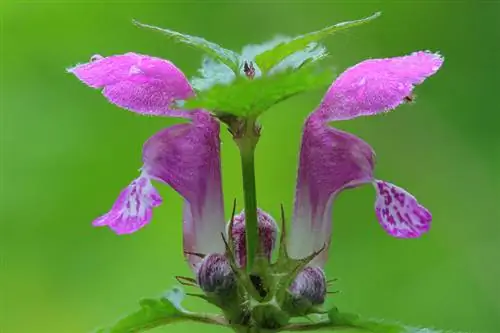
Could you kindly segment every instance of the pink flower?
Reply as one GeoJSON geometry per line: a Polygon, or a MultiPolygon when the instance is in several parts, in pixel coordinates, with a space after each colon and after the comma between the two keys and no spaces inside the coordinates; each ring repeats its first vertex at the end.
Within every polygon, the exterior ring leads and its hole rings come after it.
{"type": "MultiPolygon", "coordinates": [[[[94,57],[91,62],[74,67],[68,70],[90,87],[102,89],[103,94],[111,103],[139,114],[159,116],[171,116],[188,118],[191,122],[177,125],[166,128],[153,135],[144,145],[142,154],[143,164],[140,175],[123,190],[110,211],[93,222],[93,226],[108,226],[118,234],[133,233],[150,222],[153,208],[161,204],[162,200],[150,181],[154,180],[167,184],[177,191],[185,200],[183,218],[184,247],[186,252],[199,253],[215,253],[224,251],[224,245],[220,237],[225,227],[221,179],[219,124],[207,111],[199,110],[190,112],[175,110],[170,105],[176,100],[186,99],[194,94],[192,87],[182,72],[169,61],[153,57],[133,53],[104,57],[94,57]]],[[[192,266],[201,260],[198,256],[188,255],[192,266]]]]}
{"type": "MultiPolygon", "coordinates": [[[[427,52],[416,52],[407,56],[384,59],[366,60],[346,70],[331,86],[317,109],[309,115],[305,123],[302,140],[291,235],[289,239],[290,254],[294,257],[303,257],[329,243],[331,236],[331,213],[334,200],[341,191],[368,183],[372,183],[376,190],[375,212],[380,224],[392,236],[403,238],[418,237],[430,229],[431,213],[405,190],[392,184],[374,178],[375,154],[371,146],[356,136],[331,127],[327,123],[331,121],[346,120],[366,115],[374,115],[394,109],[410,97],[414,86],[421,83],[439,69],[443,61],[441,56],[427,52]]],[[[311,264],[315,266],[323,266],[326,260],[327,251],[323,251],[311,264]]]]}
{"type": "MultiPolygon", "coordinates": [[[[169,185],[185,199],[183,223],[184,250],[194,272],[209,262],[220,263],[222,269],[207,268],[208,275],[198,276],[214,289],[213,282],[231,274],[227,260],[221,255],[226,250],[220,234],[226,231],[221,180],[219,124],[206,110],[186,111],[174,110],[170,105],[176,100],[186,99],[195,93],[182,72],[167,60],[131,53],[103,58],[99,56],[92,61],[68,70],[89,86],[102,89],[103,94],[111,103],[140,114],[189,118],[190,122],[165,128],[151,137],[143,146],[143,164],[140,175],[123,190],[109,212],[94,221],[95,226],[108,226],[118,234],[131,233],[145,226],[151,220],[153,208],[161,204],[162,200],[150,181],[155,180],[169,185]]],[[[404,238],[418,237],[430,229],[431,215],[413,196],[400,187],[374,178],[375,155],[373,149],[360,138],[329,126],[330,121],[346,120],[365,115],[373,115],[393,109],[410,97],[414,86],[421,83],[439,69],[443,61],[439,55],[426,52],[417,52],[407,56],[384,59],[367,60],[345,71],[330,87],[320,105],[305,121],[301,146],[291,236],[288,240],[288,253],[295,258],[303,258],[329,244],[331,236],[331,213],[334,200],[341,191],[368,183],[374,184],[376,190],[375,211],[380,224],[392,236],[404,238]]],[[[322,251],[297,278],[290,288],[291,292],[308,298],[311,303],[322,303],[327,284],[322,269],[325,263],[327,251],[322,251]],[[305,284],[301,279],[316,279],[305,284]]],[[[273,218],[259,209],[259,229],[264,253],[269,259],[275,244],[277,228],[273,218]]],[[[236,243],[235,253],[237,265],[244,266],[246,261],[245,235],[244,231],[245,217],[243,213],[235,217],[232,236],[236,243]]]]}

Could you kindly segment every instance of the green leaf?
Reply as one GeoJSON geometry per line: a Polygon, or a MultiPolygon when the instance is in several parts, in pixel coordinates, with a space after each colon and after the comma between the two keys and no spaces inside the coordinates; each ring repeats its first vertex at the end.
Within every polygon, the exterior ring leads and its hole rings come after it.
{"type": "MultiPolygon", "coordinates": [[[[369,17],[358,20],[344,22],[333,25],[317,31],[298,36],[292,39],[286,40],[274,46],[274,47],[255,56],[255,62],[263,73],[267,73],[274,67],[290,56],[297,52],[303,52],[308,46],[312,44],[310,52],[318,47],[321,48],[316,42],[338,31],[366,23],[380,16],[380,12],[378,12],[369,17]]],[[[312,53],[316,53],[322,56],[324,52],[319,49],[312,53]]]]}
{"type": "Polygon", "coordinates": [[[233,71],[223,64],[205,56],[202,61],[202,66],[198,71],[200,75],[199,77],[193,77],[190,81],[191,84],[196,91],[202,91],[207,90],[214,86],[218,84],[225,85],[229,84],[235,80],[236,76],[233,71]]]}
{"type": "Polygon", "coordinates": [[[323,321],[315,325],[322,327],[340,327],[353,329],[357,332],[374,333],[454,333],[450,331],[444,331],[425,328],[412,327],[401,324],[378,319],[363,318],[356,314],[344,313],[339,312],[337,308],[334,308],[328,311],[328,321],[323,321]]]}
{"type": "Polygon", "coordinates": [[[180,303],[184,296],[183,292],[177,288],[175,288],[167,292],[165,296],[158,299],[144,299],[139,302],[140,306],[140,309],[133,313],[128,315],[121,319],[115,324],[109,328],[97,330],[95,333],[127,333],[140,332],[160,326],[168,324],[185,319],[189,319],[189,313],[181,307],[180,303]]]}
{"type": "Polygon", "coordinates": [[[166,292],[164,296],[157,299],[144,299],[139,302],[141,308],[133,313],[126,316],[110,327],[108,328],[99,329],[94,333],[134,333],[143,332],[161,326],[180,321],[187,320],[216,325],[221,325],[226,326],[227,322],[220,315],[210,315],[194,313],[186,310],[180,305],[184,297],[184,292],[179,288],[174,288],[166,292]]]}
{"type": "Polygon", "coordinates": [[[243,48],[241,57],[248,61],[252,61],[256,67],[258,76],[263,74],[273,75],[276,73],[289,69],[296,69],[304,65],[321,59],[327,56],[327,51],[325,47],[317,43],[309,43],[306,47],[291,54],[279,62],[266,72],[262,71],[261,69],[255,61],[255,58],[259,55],[271,50],[281,44],[285,44],[291,41],[292,38],[284,36],[277,36],[272,40],[259,44],[251,44],[247,45],[243,48]]]}
{"type": "Polygon", "coordinates": [[[359,315],[348,313],[343,313],[339,312],[337,308],[333,308],[328,312],[328,316],[330,323],[334,326],[348,327],[360,329],[368,332],[377,333],[402,333],[407,332],[407,328],[399,324],[395,324],[386,322],[379,320],[374,320],[361,318],[359,315]]]}
{"type": "Polygon", "coordinates": [[[138,26],[160,32],[174,40],[191,46],[204,52],[210,57],[219,61],[230,68],[235,73],[239,73],[240,69],[240,56],[232,50],[226,49],[215,43],[208,41],[203,38],[177,32],[172,30],[160,28],[155,26],[144,24],[134,20],[133,23],[138,26]]]}
{"type": "Polygon", "coordinates": [[[278,102],[285,100],[300,93],[324,87],[330,85],[334,78],[334,74],[332,70],[326,70],[314,64],[303,66],[303,67],[297,70],[288,70],[272,76],[264,76],[250,80],[244,77],[238,77],[229,85],[218,84],[205,91],[202,91],[192,98],[185,101],[182,106],[183,109],[191,109],[204,108],[215,113],[221,113],[230,114],[243,117],[256,117],[278,102]]]}

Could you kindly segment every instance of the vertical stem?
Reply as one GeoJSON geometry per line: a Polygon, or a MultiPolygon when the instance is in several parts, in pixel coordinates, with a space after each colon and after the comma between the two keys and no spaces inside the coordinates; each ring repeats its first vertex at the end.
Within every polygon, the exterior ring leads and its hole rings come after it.
{"type": "Polygon", "coordinates": [[[251,272],[255,257],[258,250],[259,242],[257,212],[256,187],[255,178],[255,169],[254,158],[256,145],[259,137],[254,128],[255,124],[254,121],[248,121],[246,125],[246,129],[242,137],[236,140],[239,146],[242,166],[243,188],[244,193],[245,215],[246,243],[246,264],[247,272],[251,272]]]}

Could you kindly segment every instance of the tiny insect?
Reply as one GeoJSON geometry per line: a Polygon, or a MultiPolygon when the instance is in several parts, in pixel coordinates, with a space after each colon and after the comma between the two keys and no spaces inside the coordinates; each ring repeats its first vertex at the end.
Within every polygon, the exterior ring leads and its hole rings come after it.
{"type": "Polygon", "coordinates": [[[255,75],[255,69],[252,62],[249,62],[245,61],[244,64],[243,70],[245,74],[249,79],[253,79],[255,75]]]}
{"type": "Polygon", "coordinates": [[[415,97],[415,96],[411,94],[405,97],[404,98],[405,102],[408,102],[409,103],[414,101],[415,97]]]}

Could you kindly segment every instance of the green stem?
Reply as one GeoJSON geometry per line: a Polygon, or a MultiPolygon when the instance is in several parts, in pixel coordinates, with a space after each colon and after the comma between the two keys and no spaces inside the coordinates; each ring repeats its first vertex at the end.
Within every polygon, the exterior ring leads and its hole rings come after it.
{"type": "Polygon", "coordinates": [[[259,137],[258,131],[255,130],[255,122],[248,120],[245,124],[245,129],[242,136],[235,139],[240,150],[242,169],[243,184],[245,211],[246,248],[246,264],[247,272],[251,272],[257,251],[258,251],[259,241],[257,217],[256,182],[255,181],[255,167],[254,158],[256,145],[259,137]]]}

